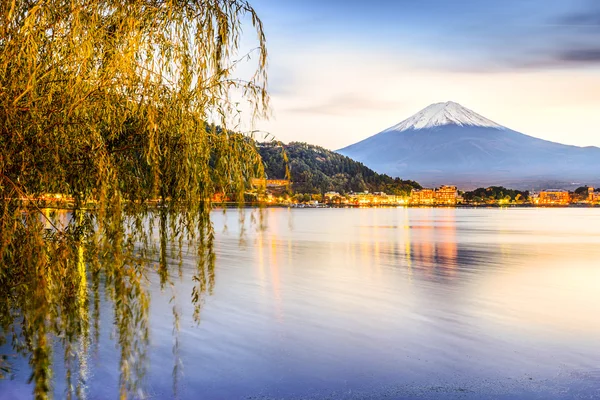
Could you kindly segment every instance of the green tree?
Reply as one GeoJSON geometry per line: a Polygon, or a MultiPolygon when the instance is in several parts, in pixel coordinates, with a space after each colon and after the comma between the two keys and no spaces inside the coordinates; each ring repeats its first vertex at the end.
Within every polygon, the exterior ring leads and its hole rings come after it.
{"type": "Polygon", "coordinates": [[[347,175],[342,173],[339,173],[334,175],[331,179],[333,188],[333,190],[338,192],[343,195],[347,192],[348,184],[348,180],[349,180],[347,175]]]}
{"type": "Polygon", "coordinates": [[[412,188],[422,188],[419,184],[413,181],[392,178],[384,174],[379,174],[360,163],[340,154],[325,149],[321,147],[299,142],[293,142],[286,145],[277,142],[257,143],[258,149],[264,161],[266,173],[269,177],[283,179],[284,175],[291,177],[293,191],[307,193],[321,193],[324,188],[342,193],[353,190],[358,191],[368,190],[372,192],[383,191],[390,194],[409,196],[412,188]],[[286,155],[289,162],[289,166],[284,160],[282,154],[286,155]],[[322,174],[330,180],[324,179],[322,174]],[[362,178],[355,178],[358,174],[362,178]],[[290,170],[285,170],[288,165],[290,170]]]}
{"type": "Polygon", "coordinates": [[[468,191],[463,194],[464,199],[467,201],[480,203],[484,202],[492,204],[502,200],[506,203],[513,201],[524,201],[529,197],[529,193],[497,186],[493,186],[486,188],[478,188],[472,191],[468,191]]]}
{"type": "Polygon", "coordinates": [[[266,88],[266,47],[262,24],[252,7],[244,0],[131,1],[111,0],[2,0],[0,14],[0,343],[12,342],[16,350],[29,356],[36,399],[49,397],[52,367],[51,336],[60,332],[67,371],[68,398],[76,394],[80,383],[72,380],[77,359],[72,347],[92,340],[97,329],[100,289],[112,300],[120,349],[121,398],[136,391],[142,373],[147,331],[148,294],[142,280],[152,266],[152,231],[156,228],[161,235],[158,269],[163,285],[170,280],[166,249],[170,241],[181,248],[184,238],[197,243],[198,262],[193,293],[197,319],[203,294],[210,291],[214,283],[213,235],[209,217],[211,195],[218,190],[242,196],[250,177],[263,175],[263,167],[251,141],[228,132],[226,122],[237,113],[240,92],[249,104],[251,118],[263,116],[268,104],[266,88]],[[249,20],[257,35],[257,47],[251,54],[256,62],[255,73],[245,79],[235,74],[243,19],[249,20]],[[63,226],[57,216],[44,210],[43,194],[58,193],[73,199],[70,217],[63,226]],[[223,129],[205,123],[208,119],[219,123],[223,129]],[[160,208],[151,207],[158,200],[160,208]]]}
{"type": "Polygon", "coordinates": [[[353,176],[350,181],[350,187],[352,191],[357,192],[363,192],[367,190],[367,186],[361,174],[356,174],[358,175],[353,176]]]}

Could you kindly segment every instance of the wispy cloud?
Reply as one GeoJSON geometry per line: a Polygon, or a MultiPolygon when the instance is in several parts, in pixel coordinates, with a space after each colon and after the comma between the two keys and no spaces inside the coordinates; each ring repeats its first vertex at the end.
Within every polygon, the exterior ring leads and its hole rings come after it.
{"type": "Polygon", "coordinates": [[[562,42],[558,44],[559,48],[555,55],[555,60],[561,63],[580,65],[600,65],[600,3],[596,0],[590,0],[579,9],[561,16],[556,20],[559,24],[556,29],[560,29],[565,38],[562,42]]]}
{"type": "Polygon", "coordinates": [[[281,111],[294,113],[307,114],[338,115],[336,116],[350,115],[354,116],[361,113],[366,113],[374,110],[383,111],[394,110],[402,106],[402,102],[398,101],[388,101],[369,97],[355,93],[343,93],[332,97],[325,101],[292,107],[283,110],[281,111]]]}
{"type": "Polygon", "coordinates": [[[571,7],[549,15],[545,15],[541,20],[531,21],[527,24],[515,23],[511,25],[511,21],[504,21],[509,28],[504,32],[496,32],[489,44],[493,49],[496,43],[506,41],[507,45],[496,47],[497,52],[488,52],[487,57],[483,58],[483,64],[492,64],[501,68],[551,69],[560,68],[600,67],[600,2],[596,0],[580,2],[573,2],[571,7]]]}
{"type": "Polygon", "coordinates": [[[583,49],[565,50],[560,56],[561,60],[568,62],[583,63],[600,63],[600,46],[594,48],[583,49]]]}
{"type": "Polygon", "coordinates": [[[581,9],[581,10],[566,14],[557,19],[557,22],[562,25],[579,27],[584,28],[590,28],[600,30],[600,4],[597,0],[593,0],[586,3],[581,9]]]}

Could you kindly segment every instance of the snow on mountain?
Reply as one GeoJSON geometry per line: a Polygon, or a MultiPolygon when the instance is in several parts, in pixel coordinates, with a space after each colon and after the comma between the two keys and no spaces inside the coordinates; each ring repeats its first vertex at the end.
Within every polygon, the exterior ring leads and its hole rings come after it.
{"type": "Polygon", "coordinates": [[[462,126],[476,126],[502,129],[506,128],[494,122],[455,102],[449,101],[450,102],[432,104],[411,117],[385,130],[384,132],[393,131],[402,131],[410,129],[416,130],[452,124],[462,126]]]}
{"type": "Polygon", "coordinates": [[[378,172],[405,179],[414,179],[427,186],[437,186],[443,184],[456,184],[465,188],[476,186],[489,186],[499,184],[516,188],[530,189],[538,181],[543,188],[549,181],[554,186],[560,182],[585,182],[592,185],[600,185],[600,148],[572,146],[551,142],[523,134],[502,126],[454,102],[433,104],[407,119],[375,135],[337,151],[362,163],[378,172]]]}

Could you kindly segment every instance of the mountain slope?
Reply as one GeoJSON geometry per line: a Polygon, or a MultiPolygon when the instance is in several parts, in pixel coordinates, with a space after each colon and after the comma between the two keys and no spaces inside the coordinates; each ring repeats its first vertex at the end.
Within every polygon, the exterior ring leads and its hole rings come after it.
{"type": "Polygon", "coordinates": [[[473,186],[508,185],[518,188],[530,188],[534,186],[575,182],[600,182],[600,148],[569,146],[547,141],[522,134],[504,127],[456,103],[450,102],[434,104],[398,124],[362,141],[337,151],[361,162],[379,172],[411,178],[429,186],[451,183],[467,187],[473,186]]]}
{"type": "Polygon", "coordinates": [[[360,192],[366,190],[373,192],[383,191],[389,194],[408,195],[412,188],[420,188],[419,183],[392,178],[384,174],[379,174],[364,165],[349,158],[321,147],[298,142],[292,142],[286,145],[275,143],[258,143],[257,148],[263,160],[267,176],[272,179],[282,179],[286,176],[285,169],[284,151],[288,159],[287,163],[291,174],[292,188],[296,193],[323,193],[329,191],[344,193],[353,191],[360,192]]]}

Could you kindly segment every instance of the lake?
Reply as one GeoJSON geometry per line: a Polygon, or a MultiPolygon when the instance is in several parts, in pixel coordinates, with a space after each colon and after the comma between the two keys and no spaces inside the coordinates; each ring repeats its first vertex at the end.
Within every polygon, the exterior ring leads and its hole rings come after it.
{"type": "MultiPolygon", "coordinates": [[[[190,300],[194,260],[192,255],[184,256],[181,279],[174,278],[175,288],[161,290],[156,276],[151,276],[151,324],[148,372],[142,385],[148,398],[211,399],[398,399],[421,398],[462,399],[531,399],[600,398],[600,209],[471,209],[433,208],[299,209],[271,208],[262,212],[245,210],[245,222],[240,225],[238,210],[214,211],[212,215],[217,233],[215,247],[217,258],[214,290],[202,307],[200,325],[195,324],[190,300]],[[181,316],[178,347],[174,348],[172,305],[177,306],[181,316]],[[172,371],[177,358],[182,366],[174,383],[172,371]]],[[[118,397],[118,348],[115,344],[110,303],[102,303],[100,342],[97,349],[85,356],[86,399],[109,399],[118,397]]],[[[26,382],[30,374],[25,359],[15,359],[14,379],[0,381],[0,399],[30,399],[33,387],[26,382]]],[[[64,380],[60,349],[55,350],[55,398],[63,398],[64,380]]]]}

